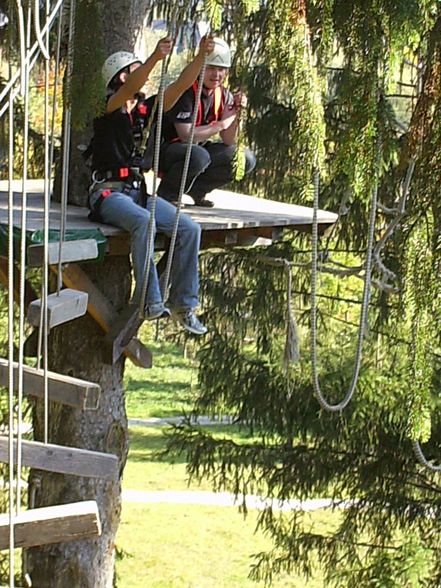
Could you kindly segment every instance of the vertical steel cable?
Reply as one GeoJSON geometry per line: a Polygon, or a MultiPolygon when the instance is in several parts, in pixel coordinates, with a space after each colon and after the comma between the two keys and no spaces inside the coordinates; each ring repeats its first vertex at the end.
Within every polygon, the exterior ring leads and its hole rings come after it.
{"type": "Polygon", "coordinates": [[[199,77],[200,83],[198,84],[192,116],[189,136],[187,142],[187,146],[178,197],[176,207],[177,207],[174,225],[170,241],[170,245],[164,277],[162,284],[163,292],[163,300],[167,301],[169,294],[169,285],[171,270],[176,242],[180,217],[182,206],[182,200],[186,185],[191,155],[192,148],[194,141],[195,130],[199,104],[201,98],[207,62],[207,54],[205,54],[199,77]]]}
{"type": "MultiPolygon", "coordinates": [[[[40,311],[39,335],[37,357],[38,357],[37,364],[40,369],[42,340],[44,341],[44,442],[48,443],[49,402],[48,397],[48,304],[49,280],[49,224],[50,202],[50,187],[49,178],[50,174],[49,129],[49,76],[50,72],[49,37],[49,31],[47,30],[45,38],[46,47],[42,53],[45,60],[45,84],[44,107],[44,250],[42,300],[40,311]]],[[[46,0],[46,19],[48,18],[49,10],[49,0],[46,0]]]]}
{"type": "Polygon", "coordinates": [[[68,190],[69,178],[69,165],[71,134],[71,81],[73,65],[75,26],[75,0],[71,0],[70,7],[69,32],[68,41],[68,49],[65,88],[65,109],[64,122],[63,145],[63,164],[62,177],[61,200],[61,217],[59,243],[59,254],[57,278],[57,294],[59,295],[62,285],[62,261],[61,257],[62,249],[62,244],[65,238],[68,190]]]}
{"type": "MultiPolygon", "coordinates": [[[[19,293],[20,301],[19,334],[18,383],[17,406],[17,512],[21,511],[21,479],[22,457],[22,425],[23,415],[22,411],[23,397],[23,388],[24,344],[25,310],[26,267],[27,253],[27,237],[26,233],[27,225],[27,177],[29,142],[29,87],[30,65],[29,60],[25,60],[25,81],[24,106],[23,151],[22,203],[21,226],[20,279],[19,293]]],[[[32,11],[31,3],[29,1],[26,24],[26,58],[29,52],[31,43],[32,11]]]]}
{"type": "MultiPolygon", "coordinates": [[[[13,187],[14,165],[14,145],[15,141],[14,130],[14,98],[11,90],[9,94],[8,130],[9,134],[8,140],[9,144],[8,163],[8,404],[9,416],[8,431],[9,477],[8,499],[9,517],[9,587],[14,588],[15,563],[14,550],[14,515],[15,511],[14,488],[14,368],[13,364],[14,358],[14,243],[13,234],[14,226],[13,222],[14,200],[13,187]]],[[[10,13],[9,46],[9,52],[13,45],[13,12],[11,7],[10,13]]],[[[9,58],[9,80],[12,76],[12,59],[9,58]]]]}
{"type": "MultiPolygon", "coordinates": [[[[31,50],[25,56],[23,64],[21,64],[20,68],[16,71],[0,93],[0,104],[2,104],[12,91],[15,98],[20,92],[14,91],[15,84],[22,74],[25,64],[29,64],[29,69],[31,70],[36,60],[36,56],[39,46],[37,41],[32,46],[31,50]]],[[[53,9],[48,20],[40,33],[45,34],[47,29],[50,29],[57,14],[58,10],[65,0],[58,0],[57,3],[53,9]]],[[[0,108],[0,118],[8,108],[9,102],[8,102],[0,108]]],[[[21,6],[19,0],[17,0],[17,4],[21,6]]]]}

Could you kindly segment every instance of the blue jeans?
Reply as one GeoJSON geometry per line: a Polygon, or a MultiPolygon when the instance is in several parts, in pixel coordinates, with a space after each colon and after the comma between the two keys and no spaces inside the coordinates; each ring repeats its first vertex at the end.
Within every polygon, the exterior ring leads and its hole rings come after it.
{"type": "MultiPolygon", "coordinates": [[[[141,296],[147,253],[148,228],[150,216],[149,207],[153,199],[148,198],[147,209],[138,204],[139,190],[131,190],[129,194],[113,192],[102,201],[100,212],[103,222],[119,227],[130,233],[132,261],[136,285],[132,301],[138,304],[141,296]]],[[[184,214],[180,214],[176,243],[170,277],[170,293],[168,302],[171,307],[178,310],[194,309],[198,304],[198,292],[199,288],[198,269],[198,257],[201,233],[200,225],[184,214]]],[[[169,237],[172,233],[176,215],[176,207],[161,198],[157,198],[155,214],[155,229],[169,237]]],[[[156,267],[152,259],[150,267],[146,300],[146,305],[156,304],[162,301],[162,297],[156,267]]],[[[100,195],[100,189],[90,194],[90,204],[92,208],[100,195]]]]}

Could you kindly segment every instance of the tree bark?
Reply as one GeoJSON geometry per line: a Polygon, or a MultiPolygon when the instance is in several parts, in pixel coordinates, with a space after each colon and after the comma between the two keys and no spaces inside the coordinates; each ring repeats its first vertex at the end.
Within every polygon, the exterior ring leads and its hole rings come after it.
{"type": "MultiPolygon", "coordinates": [[[[49,442],[57,444],[112,453],[119,457],[121,476],[126,461],[128,449],[128,431],[124,400],[123,376],[125,359],[121,359],[113,366],[103,364],[100,352],[103,333],[94,321],[88,315],[54,329],[49,341],[50,355],[50,369],[62,374],[71,375],[99,383],[102,387],[98,411],[82,411],[54,404],[50,405],[49,426],[49,442]]],[[[66,588],[108,588],[112,585],[114,569],[114,542],[120,519],[121,503],[121,479],[112,482],[43,472],[31,471],[29,499],[38,507],[85,500],[97,500],[102,527],[102,536],[93,540],[82,540],[32,549],[27,552],[26,566],[31,576],[33,588],[66,588]]],[[[129,290],[129,267],[127,258],[115,257],[100,265],[95,265],[89,275],[102,291],[106,292],[117,307],[122,305],[127,301],[129,290]]],[[[37,401],[34,406],[34,437],[42,441],[44,434],[43,402],[37,401]]]]}
{"type": "MultiPolygon", "coordinates": [[[[98,410],[87,412],[51,404],[49,422],[49,442],[69,446],[113,453],[119,456],[121,476],[126,461],[128,449],[128,430],[124,399],[123,376],[125,359],[121,359],[113,366],[103,364],[100,352],[103,333],[94,321],[88,315],[54,329],[49,340],[49,364],[50,370],[99,383],[102,391],[98,410]]],[[[83,540],[29,549],[24,556],[24,564],[35,588],[109,588],[113,585],[115,550],[115,538],[120,519],[121,505],[121,479],[113,482],[32,471],[30,479],[30,506],[38,507],[91,499],[97,501],[102,525],[102,536],[93,540],[83,540]]],[[[97,34],[101,35],[106,54],[119,50],[133,50],[136,32],[142,24],[147,2],[139,0],[135,3],[129,0],[101,0],[91,4],[85,0],[77,0],[84,10],[90,6],[101,15],[101,28],[91,21],[89,35],[94,43],[97,34]]],[[[116,311],[120,311],[128,300],[130,289],[130,268],[127,256],[107,258],[103,264],[84,266],[90,277],[113,303],[116,311]]],[[[76,145],[90,138],[90,129],[73,132],[70,172],[69,202],[85,205],[87,197],[87,171],[76,145]]],[[[43,440],[44,424],[43,402],[37,401],[33,406],[34,434],[36,440],[43,440]]],[[[85,84],[91,79],[91,71],[83,71],[85,84]]],[[[93,75],[100,75],[101,67],[99,62],[93,75]]],[[[91,111],[89,128],[94,115],[91,111]]]]}

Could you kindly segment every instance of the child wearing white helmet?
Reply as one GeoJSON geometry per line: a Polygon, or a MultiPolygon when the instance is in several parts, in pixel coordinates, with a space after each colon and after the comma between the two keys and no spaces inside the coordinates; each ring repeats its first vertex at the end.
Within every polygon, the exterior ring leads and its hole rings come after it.
{"type": "MultiPolygon", "coordinates": [[[[240,92],[232,94],[223,84],[231,64],[231,53],[228,44],[220,38],[214,38],[214,49],[207,57],[207,65],[201,98],[198,109],[194,139],[191,154],[187,185],[185,190],[193,199],[196,205],[208,207],[214,206],[212,202],[206,199],[206,194],[216,188],[223,186],[233,180],[233,172],[240,113],[241,108],[246,106],[246,97],[240,92]],[[220,141],[212,141],[216,135],[220,135],[220,141]]],[[[174,201],[179,187],[191,124],[191,120],[198,88],[199,79],[181,97],[167,115],[163,133],[165,140],[161,150],[161,166],[162,180],[158,192],[165,200],[174,201]]],[[[249,149],[245,149],[245,174],[250,173],[254,169],[256,161],[254,155],[249,149]]]]}
{"type": "MultiPolygon", "coordinates": [[[[153,53],[143,62],[132,53],[122,51],[113,54],[106,59],[101,71],[106,85],[106,112],[94,120],[94,135],[91,143],[92,171],[92,182],[89,201],[92,219],[120,227],[131,233],[131,251],[136,285],[133,297],[133,303],[139,303],[146,263],[149,218],[149,200],[146,196],[143,172],[148,169],[143,158],[139,156],[139,137],[148,125],[156,97],[146,99],[139,94],[155,65],[171,53],[173,44],[171,38],[163,38],[157,45],[153,53]]],[[[198,257],[200,241],[200,226],[183,213],[179,219],[177,243],[172,266],[170,294],[167,308],[162,300],[157,271],[153,261],[150,266],[145,313],[147,320],[171,316],[182,324],[187,331],[197,335],[205,334],[207,330],[194,313],[198,303],[198,257]]],[[[177,80],[166,88],[164,98],[164,111],[169,110],[197,78],[205,55],[213,49],[213,39],[204,37],[201,42],[199,52],[195,58],[183,71],[177,80]]],[[[155,224],[158,231],[170,236],[175,221],[176,207],[158,197],[155,214],[155,224]]]]}

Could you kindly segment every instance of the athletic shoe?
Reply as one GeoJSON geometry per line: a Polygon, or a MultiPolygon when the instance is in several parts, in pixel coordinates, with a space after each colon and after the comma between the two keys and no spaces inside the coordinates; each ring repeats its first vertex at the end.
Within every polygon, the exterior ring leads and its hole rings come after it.
{"type": "Polygon", "coordinates": [[[145,307],[145,320],[154,320],[162,318],[166,318],[170,317],[171,313],[169,309],[161,302],[160,303],[150,304],[145,307]]]}
{"type": "Polygon", "coordinates": [[[207,327],[202,324],[196,316],[193,310],[186,310],[180,311],[173,312],[172,317],[175,320],[184,327],[185,330],[195,335],[205,335],[208,331],[207,327]]]}

